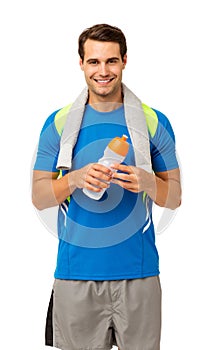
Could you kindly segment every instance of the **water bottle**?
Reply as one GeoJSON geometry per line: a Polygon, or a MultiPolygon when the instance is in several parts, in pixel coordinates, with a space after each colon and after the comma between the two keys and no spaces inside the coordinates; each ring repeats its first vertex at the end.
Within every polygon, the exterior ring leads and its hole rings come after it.
{"type": "MultiPolygon", "coordinates": [[[[98,163],[103,165],[112,170],[112,171],[116,171],[113,169],[111,169],[111,165],[114,164],[118,163],[122,163],[126,157],[127,154],[129,149],[129,143],[126,141],[128,137],[125,135],[121,136],[123,137],[116,137],[110,141],[104,151],[103,157],[98,160],[98,163]]],[[[103,195],[106,190],[106,188],[103,189],[99,192],[95,192],[84,188],[83,191],[87,196],[95,200],[99,200],[103,195]]]]}

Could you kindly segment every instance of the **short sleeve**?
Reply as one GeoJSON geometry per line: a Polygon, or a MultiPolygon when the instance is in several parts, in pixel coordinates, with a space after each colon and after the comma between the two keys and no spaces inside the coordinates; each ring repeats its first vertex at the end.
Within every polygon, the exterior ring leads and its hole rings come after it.
{"type": "Polygon", "coordinates": [[[34,170],[46,171],[55,172],[59,172],[56,168],[57,161],[59,152],[60,142],[60,137],[58,133],[57,132],[54,121],[55,116],[57,112],[57,111],[52,114],[49,117],[46,121],[43,127],[40,135],[37,153],[36,160],[34,166],[34,170]]]}
{"type": "Polygon", "coordinates": [[[175,141],[175,137],[173,129],[168,119],[165,115],[158,111],[154,110],[158,117],[158,124],[156,132],[153,138],[150,139],[150,147],[151,151],[152,165],[154,172],[159,172],[168,171],[179,167],[176,155],[175,141]]]}

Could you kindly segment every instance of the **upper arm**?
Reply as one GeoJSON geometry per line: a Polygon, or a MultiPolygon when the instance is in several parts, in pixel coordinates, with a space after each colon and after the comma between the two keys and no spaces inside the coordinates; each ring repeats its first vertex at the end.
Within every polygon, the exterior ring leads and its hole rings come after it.
{"type": "Polygon", "coordinates": [[[151,140],[151,150],[152,166],[156,176],[158,180],[158,178],[163,181],[156,181],[159,185],[159,203],[163,204],[160,206],[165,206],[171,209],[177,208],[181,203],[181,183],[179,165],[177,160],[175,144],[175,137],[174,132],[168,118],[159,112],[158,113],[158,127],[155,135],[151,140]]]}
{"type": "Polygon", "coordinates": [[[180,172],[179,168],[176,168],[176,169],[160,172],[155,172],[155,175],[164,181],[168,181],[166,182],[172,181],[176,182],[180,184],[180,172]]]}
{"type": "Polygon", "coordinates": [[[40,135],[38,147],[37,154],[34,166],[34,171],[51,172],[57,172],[56,166],[57,162],[60,144],[60,137],[58,133],[57,132],[55,124],[54,119],[56,113],[53,113],[46,121],[44,125],[40,135]]]}
{"type": "Polygon", "coordinates": [[[44,179],[57,179],[59,175],[59,172],[53,172],[37,170],[33,170],[33,183],[40,181],[44,179]]]}
{"type": "Polygon", "coordinates": [[[167,173],[172,171],[171,175],[179,176],[179,165],[177,160],[175,144],[175,137],[174,132],[170,123],[167,117],[158,111],[156,111],[158,116],[158,126],[154,137],[150,138],[150,145],[152,164],[153,171],[157,174],[162,172],[162,176],[167,176],[167,173]]]}

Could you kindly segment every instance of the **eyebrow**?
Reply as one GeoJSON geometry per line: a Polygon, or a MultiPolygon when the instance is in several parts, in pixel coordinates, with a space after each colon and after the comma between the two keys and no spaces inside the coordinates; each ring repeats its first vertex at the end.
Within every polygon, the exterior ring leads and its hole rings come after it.
{"type": "MultiPolygon", "coordinates": [[[[117,57],[111,57],[107,59],[106,62],[110,61],[111,60],[119,61],[119,58],[117,57]]],[[[85,62],[89,63],[93,61],[99,61],[99,59],[97,58],[90,58],[85,62]]]]}

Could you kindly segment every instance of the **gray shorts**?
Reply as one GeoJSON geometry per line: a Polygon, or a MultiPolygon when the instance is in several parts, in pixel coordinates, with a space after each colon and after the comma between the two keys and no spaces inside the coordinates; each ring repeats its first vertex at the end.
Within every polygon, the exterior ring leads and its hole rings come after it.
{"type": "Polygon", "coordinates": [[[46,345],[53,346],[63,350],[111,350],[113,345],[117,345],[121,350],[160,350],[161,318],[161,288],[158,275],[141,279],[122,280],[112,281],[94,281],[64,280],[56,279],[54,283],[52,295],[49,306],[46,327],[46,345]]]}

